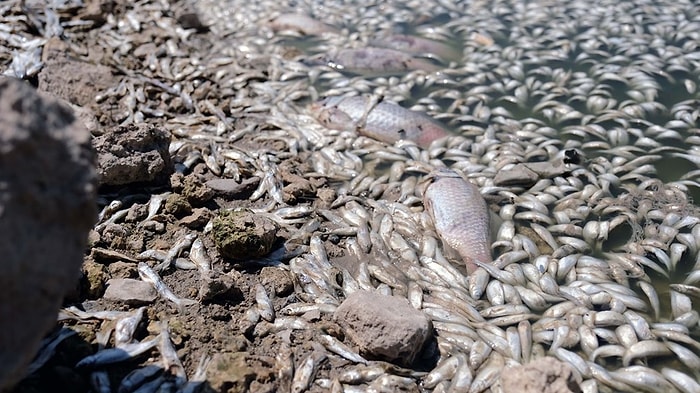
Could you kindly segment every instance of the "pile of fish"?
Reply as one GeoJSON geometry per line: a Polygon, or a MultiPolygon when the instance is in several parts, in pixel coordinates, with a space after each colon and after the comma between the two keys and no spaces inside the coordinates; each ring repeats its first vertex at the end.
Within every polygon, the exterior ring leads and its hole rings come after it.
{"type": "MultiPolygon", "coordinates": [[[[297,282],[295,295],[301,302],[285,306],[285,317],[272,308],[264,289],[256,291],[257,307],[247,314],[259,333],[311,328],[299,315],[314,310],[329,315],[352,291],[367,290],[403,297],[431,318],[437,338],[438,363],[427,373],[370,364],[330,335],[322,345],[329,350],[291,361],[287,347],[278,356],[280,387],[285,380],[292,390],[480,392],[500,392],[500,370],[549,355],[570,366],[583,392],[699,392],[700,388],[700,211],[693,202],[700,194],[700,6],[693,1],[532,2],[500,0],[491,2],[413,1],[364,2],[207,0],[188,3],[217,40],[201,44],[190,30],[175,26],[167,1],[146,1],[148,13],[131,11],[105,22],[95,39],[113,50],[113,61],[135,75],[99,98],[126,110],[114,112],[120,122],[146,121],[159,124],[172,131],[171,153],[184,174],[202,161],[216,177],[240,179],[256,176],[262,180],[249,198],[255,209],[294,235],[287,243],[302,244],[295,254],[280,249],[265,262],[289,267],[297,282]],[[282,161],[306,153],[310,170],[299,176],[333,185],[334,194],[325,207],[302,199],[291,203],[283,196],[282,161]],[[134,62],[129,36],[153,30],[163,37],[162,54],[146,53],[134,62]],[[320,363],[334,355],[351,362],[336,374],[317,372],[320,363]],[[334,263],[330,242],[356,263],[352,270],[334,263]],[[160,91],[158,104],[141,97],[155,86],[160,91]],[[241,140],[275,148],[250,149],[241,140]]],[[[155,370],[144,368],[133,371],[166,391],[188,391],[205,379],[206,357],[189,383],[163,324],[157,338],[133,343],[128,329],[143,312],[88,317],[66,309],[61,318],[102,318],[116,320],[114,345],[95,354],[110,361],[158,346],[164,367],[172,375],[156,384],[155,370]]],[[[169,293],[158,273],[142,262],[138,274],[183,309],[190,301],[169,293]]],[[[199,255],[192,240],[209,234],[207,229],[191,235],[169,258],[168,265],[180,254],[199,255]]],[[[33,45],[17,43],[11,69],[35,49],[33,45]]],[[[118,220],[119,208],[105,212],[97,226],[118,220]]],[[[195,266],[207,272],[222,259],[216,255],[195,266]]],[[[133,391],[139,384],[124,380],[119,392],[133,391]]],[[[95,357],[80,362],[95,368],[95,357]]]]}

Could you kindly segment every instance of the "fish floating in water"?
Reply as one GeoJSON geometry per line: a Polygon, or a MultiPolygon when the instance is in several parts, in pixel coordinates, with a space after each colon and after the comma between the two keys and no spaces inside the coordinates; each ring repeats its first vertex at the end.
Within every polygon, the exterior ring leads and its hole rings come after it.
{"type": "Polygon", "coordinates": [[[423,113],[409,110],[390,102],[381,102],[374,104],[368,97],[362,96],[345,97],[341,96],[332,96],[311,105],[310,109],[315,118],[323,125],[332,129],[348,131],[356,131],[361,135],[367,136],[386,143],[392,144],[400,140],[411,140],[423,147],[427,147],[432,141],[449,135],[449,131],[435,120],[423,113]]]}
{"type": "Polygon", "coordinates": [[[427,56],[433,58],[437,57],[441,61],[459,60],[461,57],[461,51],[443,42],[417,36],[402,34],[391,34],[372,41],[372,45],[384,48],[389,48],[411,54],[427,56]]]}
{"type": "Polygon", "coordinates": [[[321,35],[325,33],[332,33],[337,34],[341,31],[335,27],[317,20],[310,16],[303,14],[295,14],[283,14],[273,18],[266,23],[275,31],[290,31],[299,33],[303,35],[321,35]]]}
{"type": "Polygon", "coordinates": [[[324,64],[337,70],[343,72],[365,75],[388,75],[404,73],[415,70],[422,70],[428,72],[438,71],[440,67],[429,60],[415,57],[411,54],[394,49],[373,47],[365,47],[363,48],[347,48],[315,56],[309,59],[310,64],[324,64]]]}
{"type": "Polygon", "coordinates": [[[426,189],[423,199],[425,208],[429,213],[439,236],[445,245],[458,253],[466,265],[467,272],[471,275],[477,268],[475,261],[486,263],[492,262],[490,247],[491,243],[490,234],[490,216],[487,204],[476,186],[463,178],[457,172],[447,169],[438,169],[430,173],[432,182],[426,189]]]}

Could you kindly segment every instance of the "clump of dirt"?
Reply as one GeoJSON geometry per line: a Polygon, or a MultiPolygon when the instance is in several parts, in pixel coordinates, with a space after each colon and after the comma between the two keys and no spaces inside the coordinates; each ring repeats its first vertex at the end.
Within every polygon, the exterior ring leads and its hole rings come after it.
{"type": "Polygon", "coordinates": [[[213,237],[217,248],[221,255],[226,258],[236,259],[257,258],[262,257],[270,253],[275,242],[278,228],[274,222],[267,218],[245,210],[236,210],[232,211],[220,211],[213,221],[213,237]]]}

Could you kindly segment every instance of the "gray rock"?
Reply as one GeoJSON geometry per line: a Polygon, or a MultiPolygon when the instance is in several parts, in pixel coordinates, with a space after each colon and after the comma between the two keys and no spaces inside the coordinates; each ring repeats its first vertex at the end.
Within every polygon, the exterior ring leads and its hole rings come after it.
{"type": "Polygon", "coordinates": [[[42,337],[55,324],[57,311],[65,294],[77,285],[88,233],[97,217],[95,187],[94,154],[90,145],[90,133],[76,122],[70,109],[52,98],[40,95],[29,85],[16,79],[2,77],[0,81],[0,250],[4,251],[0,263],[0,320],[3,324],[0,334],[0,391],[11,386],[22,377],[26,366],[38,349],[42,337]]]}
{"type": "Polygon", "coordinates": [[[223,179],[219,178],[210,180],[204,184],[214,191],[218,195],[227,198],[234,198],[247,196],[253,192],[260,182],[260,178],[256,176],[244,179],[239,182],[233,179],[223,179]]]}
{"type": "Polygon", "coordinates": [[[151,284],[140,280],[125,278],[118,278],[114,279],[110,279],[107,283],[107,287],[104,294],[104,298],[108,300],[124,302],[126,304],[134,306],[139,306],[149,304],[155,301],[157,297],[157,293],[151,284]]]}
{"type": "Polygon", "coordinates": [[[422,351],[424,346],[433,333],[432,324],[425,314],[413,308],[405,298],[382,295],[377,293],[364,291],[357,291],[350,295],[335,311],[334,318],[339,325],[343,327],[347,336],[359,347],[361,354],[366,357],[390,361],[405,366],[410,366],[422,351]]]}
{"type": "Polygon", "coordinates": [[[544,162],[535,162],[521,163],[514,165],[511,169],[499,171],[494,178],[494,184],[498,186],[522,186],[529,187],[535,184],[539,179],[546,178],[552,178],[565,175],[578,167],[578,163],[581,159],[578,153],[574,149],[565,150],[566,157],[544,162]]]}
{"type": "Polygon", "coordinates": [[[104,134],[94,138],[93,145],[98,154],[98,173],[100,186],[118,186],[132,184],[147,183],[153,185],[160,185],[167,184],[169,177],[174,171],[174,167],[168,151],[170,140],[170,136],[168,132],[150,125],[141,124],[133,125],[119,126],[107,130],[104,134]]]}
{"type": "Polygon", "coordinates": [[[500,375],[503,392],[510,393],[574,393],[581,392],[580,385],[580,379],[577,379],[570,366],[552,357],[549,356],[537,359],[525,365],[510,366],[505,368],[504,372],[500,375]]]}
{"type": "Polygon", "coordinates": [[[52,37],[45,44],[42,51],[42,60],[44,64],[38,76],[38,87],[40,91],[44,91],[61,98],[72,104],[89,109],[95,104],[96,96],[114,84],[116,79],[112,74],[111,69],[107,66],[76,60],[77,56],[72,52],[70,46],[64,41],[57,37],[52,37]]]}
{"type": "Polygon", "coordinates": [[[494,184],[498,186],[524,186],[529,187],[535,184],[539,179],[539,175],[523,164],[518,164],[507,170],[499,170],[494,178],[494,184]]]}

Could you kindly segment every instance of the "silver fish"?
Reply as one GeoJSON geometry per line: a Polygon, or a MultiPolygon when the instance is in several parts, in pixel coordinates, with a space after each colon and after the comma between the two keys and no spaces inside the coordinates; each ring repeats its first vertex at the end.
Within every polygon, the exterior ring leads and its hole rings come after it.
{"type": "Polygon", "coordinates": [[[432,219],[438,234],[445,243],[459,254],[466,265],[468,274],[472,273],[478,268],[474,261],[487,263],[492,261],[490,246],[489,213],[487,205],[478,188],[464,179],[456,172],[446,169],[439,169],[431,173],[432,182],[426,190],[424,197],[424,204],[432,219]]]}
{"type": "Polygon", "coordinates": [[[163,261],[155,267],[155,270],[161,272],[169,268],[174,261],[183,251],[187,250],[191,247],[193,242],[197,237],[197,235],[193,233],[189,233],[176,243],[173,246],[168,252],[164,261],[163,261]]]}
{"type": "Polygon", "coordinates": [[[180,312],[183,312],[185,306],[196,304],[198,303],[194,300],[181,298],[174,294],[170,288],[166,285],[158,274],[145,263],[141,262],[138,265],[138,271],[140,278],[144,281],[149,283],[154,286],[159,295],[171,301],[177,305],[180,312]]]}
{"type": "Polygon", "coordinates": [[[319,340],[326,349],[352,362],[366,364],[367,360],[365,359],[348,346],[332,336],[324,334],[318,336],[319,340]]]}
{"type": "Polygon", "coordinates": [[[368,97],[363,96],[345,97],[334,95],[311,105],[310,109],[315,118],[323,125],[332,129],[352,131],[356,130],[359,134],[373,138],[383,142],[392,144],[400,140],[411,140],[424,147],[428,146],[432,141],[450,135],[446,128],[425,114],[409,110],[390,102],[379,102],[373,105],[368,97]]]}
{"type": "Polygon", "coordinates": [[[170,330],[167,322],[160,322],[160,339],[158,343],[159,350],[162,357],[163,368],[176,377],[178,384],[186,383],[187,376],[183,365],[170,338],[170,330]]]}
{"type": "Polygon", "coordinates": [[[291,393],[300,393],[307,390],[312,383],[319,366],[327,357],[327,354],[316,351],[308,355],[300,364],[297,368],[292,381],[291,388],[291,393]]]}
{"type": "Polygon", "coordinates": [[[339,33],[338,29],[332,26],[319,21],[308,15],[291,13],[292,14],[282,14],[270,20],[268,25],[275,31],[295,31],[304,35],[320,35],[324,33],[339,33]]]}
{"type": "Polygon", "coordinates": [[[133,341],[133,336],[135,331],[143,316],[146,307],[140,307],[140,308],[130,314],[130,315],[120,319],[116,322],[114,337],[115,343],[115,347],[120,348],[122,345],[129,344],[133,341]]]}

